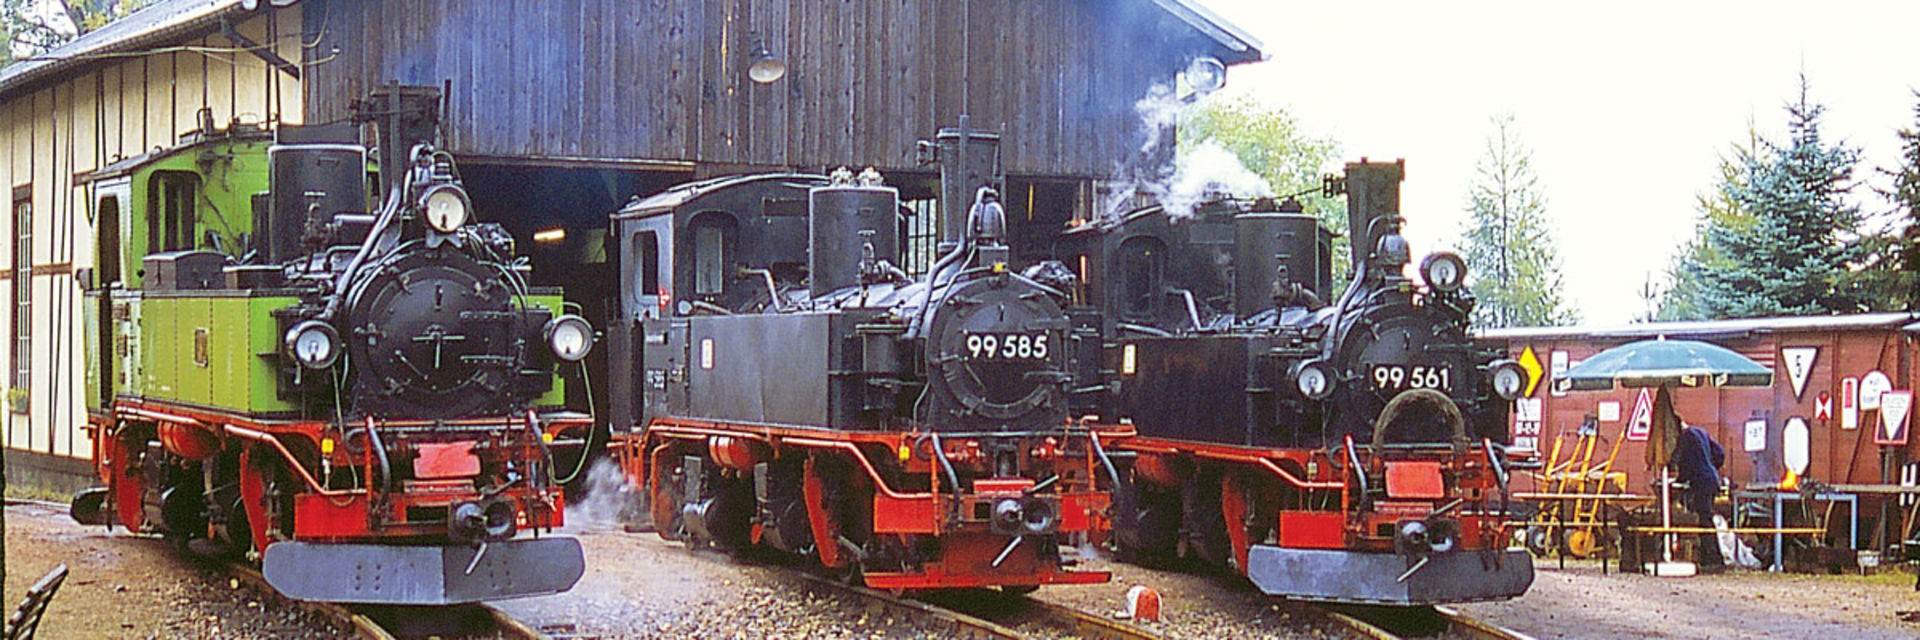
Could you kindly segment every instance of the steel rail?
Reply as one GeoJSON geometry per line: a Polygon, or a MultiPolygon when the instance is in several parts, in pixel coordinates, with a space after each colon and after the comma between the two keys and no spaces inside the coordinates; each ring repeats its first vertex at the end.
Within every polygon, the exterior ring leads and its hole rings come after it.
{"type": "Polygon", "coordinates": [[[940,635],[953,638],[1010,640],[1027,640],[1028,636],[1013,629],[988,620],[926,603],[898,597],[891,594],[862,586],[850,585],[809,573],[794,572],[809,582],[859,597],[881,610],[921,619],[931,619],[945,623],[948,628],[940,635]]]}
{"type": "MultiPolygon", "coordinates": [[[[1431,614],[1433,622],[1444,623],[1446,633],[1482,640],[1535,640],[1531,636],[1470,616],[1453,607],[1442,605],[1424,607],[1383,607],[1377,610],[1383,615],[1416,615],[1431,614]]],[[[1387,628],[1392,625],[1366,619],[1373,616],[1344,611],[1325,605],[1309,604],[1317,611],[1349,632],[1373,640],[1397,640],[1408,637],[1423,637],[1431,634],[1433,630],[1429,629],[1415,634],[1403,635],[1387,628]]]]}
{"type": "Polygon", "coordinates": [[[234,562],[229,562],[224,565],[227,569],[227,573],[235,579],[245,583],[256,592],[280,599],[302,609],[328,619],[343,629],[351,629],[356,637],[365,640],[394,640],[395,636],[366,615],[354,612],[344,606],[333,603],[302,601],[284,597],[269,584],[261,573],[250,566],[234,562]]]}

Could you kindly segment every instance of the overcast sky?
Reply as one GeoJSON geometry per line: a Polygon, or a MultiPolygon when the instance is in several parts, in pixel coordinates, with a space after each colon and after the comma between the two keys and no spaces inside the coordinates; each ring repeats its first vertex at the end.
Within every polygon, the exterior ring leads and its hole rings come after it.
{"type": "MultiPolygon", "coordinates": [[[[1786,102],[1796,96],[1801,71],[1810,81],[1812,99],[1827,106],[1824,134],[1862,149],[1866,156],[1855,176],[1884,186],[1874,168],[1894,166],[1898,158],[1897,128],[1914,126],[1915,88],[1920,88],[1920,2],[1613,2],[1605,3],[1405,1],[1278,3],[1267,0],[1198,0],[1263,42],[1269,60],[1231,69],[1228,86],[1289,108],[1307,129],[1338,140],[1345,160],[1406,158],[1403,210],[1417,254],[1455,243],[1466,218],[1467,189],[1496,114],[1513,113],[1519,139],[1533,150],[1534,164],[1560,246],[1567,297],[1589,325],[1625,323],[1642,308],[1637,292],[1649,274],[1659,278],[1698,217],[1695,197],[1715,184],[1718,158],[1735,142],[1746,142],[1749,121],[1765,136],[1784,137],[1786,102]]],[[[1887,207],[1879,197],[1861,188],[1859,201],[1872,213],[1887,207]]]]}

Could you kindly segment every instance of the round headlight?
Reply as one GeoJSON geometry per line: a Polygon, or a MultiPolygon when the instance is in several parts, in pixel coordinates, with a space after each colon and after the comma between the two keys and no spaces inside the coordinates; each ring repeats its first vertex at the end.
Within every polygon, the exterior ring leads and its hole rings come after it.
{"type": "Polygon", "coordinates": [[[1504,360],[1493,363],[1490,367],[1490,382],[1495,393],[1503,399],[1510,400],[1520,397],[1525,388],[1527,381],[1527,372],[1517,363],[1510,360],[1504,360]]]}
{"type": "Polygon", "coordinates": [[[318,320],[307,320],[292,327],[284,337],[284,348],[287,354],[302,366],[311,369],[324,369],[330,367],[338,358],[341,348],[339,337],[336,330],[328,323],[318,320]]]}
{"type": "Polygon", "coordinates": [[[578,315],[567,314],[554,318],[547,323],[544,329],[544,337],[557,358],[570,362],[579,361],[589,353],[594,343],[593,330],[589,323],[578,315]]]}
{"type": "Polygon", "coordinates": [[[1315,359],[1301,362],[1294,368],[1293,375],[1297,391],[1304,397],[1315,400],[1324,399],[1332,393],[1335,382],[1332,367],[1322,360],[1315,359]]]}
{"type": "Polygon", "coordinates": [[[426,224],[432,229],[441,233],[453,233],[468,221],[470,214],[470,202],[464,190],[454,185],[448,184],[431,188],[422,199],[421,204],[426,224]]]}
{"type": "Polygon", "coordinates": [[[1441,251],[1429,255],[1421,262],[1420,271],[1423,280],[1429,287],[1442,292],[1452,292],[1458,290],[1464,284],[1467,268],[1464,259],[1456,253],[1441,251]]]}

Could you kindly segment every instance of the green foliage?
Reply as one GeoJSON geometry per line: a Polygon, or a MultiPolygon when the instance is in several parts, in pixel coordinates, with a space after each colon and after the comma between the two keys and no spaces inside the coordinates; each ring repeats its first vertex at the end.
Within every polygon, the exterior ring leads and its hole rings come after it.
{"type": "Polygon", "coordinates": [[[1722,157],[1719,167],[1722,179],[1711,192],[1698,196],[1697,208],[1703,216],[1696,224],[1696,234],[1670,262],[1667,273],[1671,283],[1658,307],[1655,318],[1663,321],[1702,320],[1714,317],[1704,301],[1715,274],[1731,273],[1739,267],[1734,258],[1722,250],[1723,244],[1712,240],[1753,233],[1754,221],[1733,194],[1745,189],[1743,167],[1737,159],[1750,156],[1748,147],[1734,146],[1730,157],[1722,157]]]}
{"type": "Polygon", "coordinates": [[[1487,327],[1538,326],[1564,325],[1577,322],[1578,316],[1561,298],[1562,280],[1556,244],[1546,216],[1546,207],[1531,162],[1531,153],[1515,135],[1512,115],[1492,118],[1495,129],[1487,141],[1486,156],[1476,163],[1476,178],[1469,188],[1469,220],[1463,232],[1463,249],[1471,276],[1470,287],[1479,303],[1474,312],[1474,323],[1487,327]]]}
{"type": "Polygon", "coordinates": [[[1874,257],[1875,242],[1856,235],[1862,221],[1859,207],[1846,200],[1859,151],[1843,144],[1828,144],[1821,139],[1820,122],[1825,107],[1810,102],[1804,77],[1798,101],[1788,105],[1788,136],[1784,145],[1761,139],[1753,148],[1736,147],[1732,158],[1723,162],[1722,179],[1713,197],[1701,199],[1702,218],[1696,237],[1673,267],[1675,284],[1661,317],[1676,319],[1706,319],[1862,312],[1878,307],[1872,295],[1881,266],[1874,257]]]}
{"type": "Polygon", "coordinates": [[[1876,298],[1889,301],[1891,308],[1906,310],[1920,309],[1920,91],[1916,91],[1915,126],[1898,130],[1897,135],[1901,141],[1900,165],[1893,169],[1880,169],[1881,173],[1893,179],[1892,188],[1878,191],[1893,204],[1891,226],[1898,228],[1898,233],[1887,233],[1874,238],[1874,257],[1884,268],[1875,270],[1880,276],[1874,284],[1876,298]]]}
{"type": "MultiPolygon", "coordinates": [[[[1245,167],[1266,180],[1279,196],[1309,192],[1299,198],[1308,213],[1315,214],[1326,226],[1340,234],[1345,234],[1346,219],[1343,201],[1322,196],[1319,189],[1324,172],[1338,157],[1339,145],[1330,138],[1315,135],[1305,130],[1294,116],[1282,107],[1263,103],[1249,94],[1240,93],[1229,96],[1217,96],[1183,118],[1180,127],[1180,151],[1184,153],[1202,144],[1217,144],[1235,155],[1245,167]]],[[[1335,243],[1335,292],[1343,288],[1350,268],[1349,247],[1343,243],[1335,243]]]]}
{"type": "Polygon", "coordinates": [[[37,7],[37,0],[0,0],[0,30],[4,31],[8,46],[0,47],[0,66],[6,66],[21,58],[37,55],[75,37],[101,28],[150,4],[156,0],[46,0],[65,13],[68,20],[78,33],[69,32],[66,25],[37,7]]]}

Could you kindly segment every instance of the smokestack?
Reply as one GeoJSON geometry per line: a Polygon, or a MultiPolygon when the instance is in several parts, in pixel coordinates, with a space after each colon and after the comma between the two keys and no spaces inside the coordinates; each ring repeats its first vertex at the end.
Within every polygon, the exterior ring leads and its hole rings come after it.
{"type": "Polygon", "coordinates": [[[380,198],[386,197],[394,185],[403,180],[411,164],[409,156],[414,146],[421,143],[438,143],[440,121],[442,114],[442,93],[440,87],[390,84],[373,89],[366,100],[356,101],[350,106],[355,124],[371,123],[375,127],[380,175],[380,198]]]}
{"type": "Polygon", "coordinates": [[[1368,258],[1376,249],[1380,236],[1395,228],[1376,221],[1386,218],[1398,217],[1400,213],[1400,185],[1404,178],[1404,159],[1389,163],[1369,163],[1363,158],[1360,163],[1347,163],[1345,170],[1345,186],[1349,219],[1349,234],[1352,244],[1353,274],[1357,281],[1364,274],[1368,258]]]}
{"type": "Polygon", "coordinates": [[[934,143],[920,142],[922,164],[939,163],[941,174],[938,251],[943,254],[961,242],[969,231],[966,227],[967,215],[979,186],[992,186],[996,192],[1003,190],[998,151],[1000,133],[970,128],[968,116],[962,114],[958,128],[941,128],[934,143]]]}

